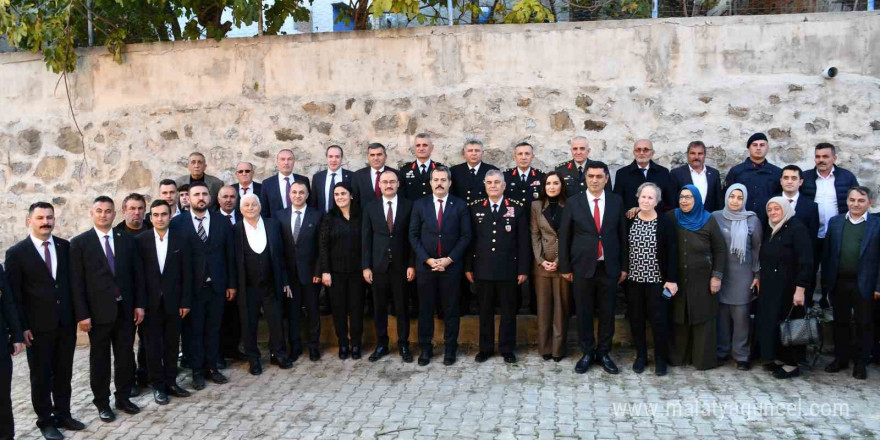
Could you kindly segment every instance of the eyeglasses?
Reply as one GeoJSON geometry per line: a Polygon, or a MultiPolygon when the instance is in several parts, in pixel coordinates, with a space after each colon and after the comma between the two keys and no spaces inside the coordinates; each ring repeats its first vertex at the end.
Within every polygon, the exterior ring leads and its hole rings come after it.
{"type": "Polygon", "coordinates": [[[680,200],[693,200],[694,198],[694,196],[688,195],[681,195],[680,198],[680,200]]]}
{"type": "Polygon", "coordinates": [[[239,174],[247,174],[252,173],[252,170],[237,170],[236,173],[239,174]]]}

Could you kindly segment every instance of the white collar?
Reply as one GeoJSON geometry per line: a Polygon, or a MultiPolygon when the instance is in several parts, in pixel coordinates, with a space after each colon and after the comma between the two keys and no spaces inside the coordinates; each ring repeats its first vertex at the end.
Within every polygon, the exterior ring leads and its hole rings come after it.
{"type": "MultiPolygon", "coordinates": [[[[42,249],[44,241],[36,237],[31,233],[29,236],[34,245],[39,249],[42,249]]],[[[54,247],[55,243],[53,237],[50,233],[48,240],[44,240],[49,242],[51,246],[49,247],[54,247]]]]}
{"type": "Polygon", "coordinates": [[[600,196],[597,197],[588,191],[584,194],[586,194],[589,201],[592,201],[597,198],[604,203],[605,199],[605,191],[603,190],[600,196]]]}
{"type": "Polygon", "coordinates": [[[291,205],[291,210],[294,215],[295,215],[295,212],[299,211],[303,215],[304,215],[307,208],[307,205],[303,205],[302,208],[298,209],[291,205]]]}
{"type": "Polygon", "coordinates": [[[640,171],[647,170],[650,168],[650,162],[644,167],[642,167],[636,162],[637,167],[640,171]]]}
{"type": "Polygon", "coordinates": [[[166,229],[165,234],[165,236],[160,238],[160,236],[157,229],[153,228],[154,236],[155,240],[158,241],[163,242],[167,242],[167,240],[169,236],[169,230],[171,229],[166,229]]]}
{"type": "Polygon", "coordinates": [[[497,204],[500,206],[502,206],[504,201],[504,196],[502,195],[500,199],[496,202],[494,202],[489,198],[487,196],[487,201],[489,202],[490,206],[497,204]]]}
{"type": "Polygon", "coordinates": [[[114,232],[112,228],[106,232],[107,233],[101,231],[95,226],[93,226],[93,230],[95,231],[99,238],[103,239],[105,236],[109,235],[112,240],[114,232]]]}
{"type": "Polygon", "coordinates": [[[416,159],[416,163],[419,168],[423,165],[427,167],[425,168],[430,168],[431,162],[432,162],[430,158],[428,158],[426,162],[423,163],[416,159]]]}
{"type": "Polygon", "coordinates": [[[285,178],[289,178],[292,184],[294,180],[294,173],[292,172],[288,175],[286,176],[279,172],[278,175],[279,182],[284,181],[285,178]]]}
{"type": "Polygon", "coordinates": [[[851,223],[855,225],[862,223],[867,221],[869,213],[866,211],[864,215],[858,220],[857,221],[853,221],[849,211],[845,214],[846,219],[851,223]]]}
{"type": "Polygon", "coordinates": [[[482,164],[482,162],[480,162],[474,166],[472,166],[469,164],[467,164],[469,170],[474,170],[475,172],[479,172],[479,169],[482,164]]]}
{"type": "Polygon", "coordinates": [[[823,177],[819,171],[817,170],[819,169],[816,170],[817,178],[825,180],[829,179],[834,178],[836,168],[833,164],[830,172],[828,177],[823,177]]]}
{"type": "Polygon", "coordinates": [[[527,176],[529,175],[531,171],[531,167],[529,167],[524,171],[520,169],[518,168],[520,167],[516,167],[516,169],[518,173],[520,176],[523,175],[527,176]]]}
{"type": "Polygon", "coordinates": [[[226,212],[221,208],[220,207],[219,211],[222,215],[227,216],[231,216],[235,217],[234,212],[226,212]]]}
{"type": "Polygon", "coordinates": [[[396,194],[390,199],[386,198],[383,193],[382,197],[383,203],[391,202],[396,205],[398,200],[398,195],[396,194]]]}
{"type": "Polygon", "coordinates": [[[702,172],[700,172],[696,171],[693,167],[691,167],[690,164],[687,165],[691,173],[701,175],[706,173],[707,169],[707,168],[704,163],[702,168],[702,172]]]}
{"type": "Polygon", "coordinates": [[[257,225],[255,226],[251,226],[247,219],[242,219],[242,223],[244,224],[244,227],[252,231],[258,231],[263,229],[263,221],[261,217],[258,217],[257,225]]]}

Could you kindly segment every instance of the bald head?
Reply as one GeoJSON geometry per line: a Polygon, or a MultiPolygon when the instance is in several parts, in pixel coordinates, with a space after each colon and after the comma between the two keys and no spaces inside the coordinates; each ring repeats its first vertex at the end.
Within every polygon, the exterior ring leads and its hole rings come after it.
{"type": "Polygon", "coordinates": [[[224,212],[229,213],[233,212],[236,206],[237,202],[238,192],[234,187],[230,186],[223,186],[218,193],[218,202],[220,207],[224,212]]]}
{"type": "Polygon", "coordinates": [[[654,149],[652,144],[649,140],[641,139],[636,141],[633,148],[634,157],[638,165],[643,168],[649,164],[653,157],[654,153],[654,149]]]}

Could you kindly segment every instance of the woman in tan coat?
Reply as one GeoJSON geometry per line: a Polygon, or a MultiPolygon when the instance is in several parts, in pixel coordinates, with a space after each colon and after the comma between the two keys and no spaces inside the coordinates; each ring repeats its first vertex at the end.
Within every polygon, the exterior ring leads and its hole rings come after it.
{"type": "Polygon", "coordinates": [[[566,350],[568,323],[571,311],[570,283],[561,277],[558,270],[558,232],[566,196],[565,180],[555,171],[547,174],[543,182],[539,199],[532,202],[530,216],[531,239],[535,262],[533,270],[537,302],[538,336],[538,349],[544,360],[554,359],[557,363],[565,356],[566,350]]]}

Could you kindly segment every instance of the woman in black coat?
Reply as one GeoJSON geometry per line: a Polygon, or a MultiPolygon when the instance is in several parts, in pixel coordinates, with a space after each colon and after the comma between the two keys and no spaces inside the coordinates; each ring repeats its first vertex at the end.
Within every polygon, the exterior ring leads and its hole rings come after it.
{"type": "Polygon", "coordinates": [[[336,206],[323,217],[319,233],[319,264],[323,284],[328,288],[332,309],[333,320],[339,346],[339,359],[347,359],[351,353],[352,359],[361,359],[361,342],[363,330],[364,292],[361,263],[361,209],[353,206],[351,186],[348,182],[338,182],[333,188],[333,195],[336,206]]]}
{"type": "Polygon", "coordinates": [[[765,205],[772,233],[766,234],[760,250],[760,261],[761,265],[759,295],[757,302],[755,335],[757,358],[774,360],[764,365],[765,370],[772,372],[774,377],[781,379],[800,376],[799,363],[805,356],[805,346],[783,347],[780,342],[779,324],[791,313],[791,318],[802,318],[805,313],[804,303],[806,290],[810,285],[813,274],[813,255],[810,236],[806,227],[794,217],[794,209],[784,197],[774,197],[765,205]]]}

